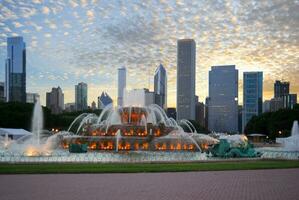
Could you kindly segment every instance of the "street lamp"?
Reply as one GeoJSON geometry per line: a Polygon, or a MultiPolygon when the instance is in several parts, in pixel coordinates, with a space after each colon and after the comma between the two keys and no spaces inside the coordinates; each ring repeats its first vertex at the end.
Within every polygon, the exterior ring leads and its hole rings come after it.
{"type": "Polygon", "coordinates": [[[282,133],[282,131],[277,132],[279,133],[280,136],[282,133]]]}

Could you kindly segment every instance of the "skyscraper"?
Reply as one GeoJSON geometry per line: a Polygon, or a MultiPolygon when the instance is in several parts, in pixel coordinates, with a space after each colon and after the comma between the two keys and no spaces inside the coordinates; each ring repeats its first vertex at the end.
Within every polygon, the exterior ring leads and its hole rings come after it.
{"type": "Polygon", "coordinates": [[[160,64],[157,68],[155,72],[154,79],[154,86],[155,100],[155,104],[159,105],[162,108],[166,110],[167,108],[167,76],[166,71],[162,64],[160,64]]]}
{"type": "Polygon", "coordinates": [[[87,97],[87,84],[82,82],[80,83],[77,84],[79,85],[75,85],[75,106],[77,111],[82,111],[87,109],[88,107],[87,100],[88,102],[87,97]]]}
{"type": "Polygon", "coordinates": [[[124,91],[126,88],[126,68],[124,67],[122,67],[118,69],[118,94],[117,105],[119,106],[123,106],[123,101],[124,91]]]}
{"type": "Polygon", "coordinates": [[[6,65],[5,84],[5,93],[6,101],[9,102],[11,101],[26,102],[26,49],[25,44],[22,37],[11,37],[7,38],[7,57],[5,65],[6,65]]]}
{"type": "Polygon", "coordinates": [[[297,102],[297,94],[291,94],[289,93],[290,89],[290,82],[284,82],[277,80],[276,80],[274,84],[274,99],[273,97],[270,101],[270,111],[273,112],[274,112],[280,109],[292,109],[293,107],[297,102]]]}
{"type": "Polygon", "coordinates": [[[289,93],[289,87],[290,83],[288,82],[282,82],[278,80],[276,80],[274,84],[274,98],[281,97],[285,95],[288,95],[289,93]]]}
{"type": "Polygon", "coordinates": [[[46,95],[46,107],[50,109],[53,114],[57,114],[61,113],[64,109],[64,95],[61,88],[59,86],[56,88],[52,88],[51,92],[47,92],[46,95]]]}
{"type": "Polygon", "coordinates": [[[208,112],[208,126],[209,130],[219,132],[238,132],[238,70],[236,70],[234,65],[227,65],[225,66],[213,66],[209,74],[209,96],[207,100],[208,112]]]}
{"type": "Polygon", "coordinates": [[[5,101],[4,94],[4,82],[0,82],[0,102],[4,102],[5,101]]]}
{"type": "Polygon", "coordinates": [[[243,75],[243,103],[242,124],[242,131],[244,131],[244,129],[249,120],[254,116],[257,116],[263,112],[263,72],[244,72],[243,75]]]}
{"type": "Polygon", "coordinates": [[[178,40],[177,45],[177,120],[188,119],[195,120],[195,76],[196,70],[195,66],[196,60],[196,42],[192,39],[181,39],[183,40],[178,40]]]}
{"type": "Polygon", "coordinates": [[[98,108],[101,109],[102,109],[106,106],[113,103],[113,102],[112,98],[107,94],[109,93],[103,92],[102,93],[98,98],[98,108]]]}

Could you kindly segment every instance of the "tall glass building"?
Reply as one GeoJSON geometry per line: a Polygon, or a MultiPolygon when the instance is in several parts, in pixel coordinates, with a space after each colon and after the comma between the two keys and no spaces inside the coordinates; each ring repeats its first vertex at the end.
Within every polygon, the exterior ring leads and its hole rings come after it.
{"type": "Polygon", "coordinates": [[[196,56],[196,42],[192,39],[184,39],[178,40],[177,47],[177,120],[188,119],[195,120],[195,90],[196,56]]]}
{"type": "Polygon", "coordinates": [[[159,105],[162,108],[166,110],[167,108],[167,76],[166,71],[162,64],[160,64],[157,68],[155,72],[154,81],[154,86],[155,100],[155,104],[159,105]]]}
{"type": "Polygon", "coordinates": [[[242,131],[244,131],[245,127],[248,122],[253,116],[257,116],[262,113],[263,109],[263,72],[244,72],[243,75],[243,102],[242,123],[242,131]]]}
{"type": "Polygon", "coordinates": [[[113,102],[112,98],[107,94],[109,93],[103,92],[102,93],[98,98],[98,108],[100,109],[104,109],[105,107],[106,106],[113,103],[113,102]]]}
{"type": "Polygon", "coordinates": [[[238,71],[235,67],[235,65],[226,65],[224,66],[213,66],[209,73],[209,97],[207,98],[208,116],[208,126],[209,130],[217,132],[238,132],[238,71]]]}
{"type": "Polygon", "coordinates": [[[77,85],[75,85],[75,106],[77,111],[87,110],[86,109],[88,108],[87,99],[87,84],[82,82],[77,85]]]}
{"type": "Polygon", "coordinates": [[[117,105],[119,106],[123,106],[123,104],[124,98],[123,100],[124,95],[124,91],[126,88],[126,68],[124,67],[122,67],[118,69],[118,92],[117,105]]]}
{"type": "Polygon", "coordinates": [[[5,70],[6,68],[5,77],[6,81],[5,82],[5,93],[6,101],[9,102],[13,101],[22,102],[26,103],[26,46],[24,42],[22,37],[10,37],[8,38],[7,39],[7,57],[5,65],[6,65],[5,70]]]}

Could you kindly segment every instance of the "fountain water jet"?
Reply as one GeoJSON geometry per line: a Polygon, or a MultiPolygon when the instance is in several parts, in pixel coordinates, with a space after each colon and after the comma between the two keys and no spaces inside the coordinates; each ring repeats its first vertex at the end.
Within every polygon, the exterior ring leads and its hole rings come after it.
{"type": "Polygon", "coordinates": [[[285,150],[292,151],[299,151],[299,134],[298,121],[294,121],[293,124],[291,131],[291,136],[286,138],[280,138],[279,137],[278,142],[281,142],[283,145],[285,150]]]}
{"type": "Polygon", "coordinates": [[[33,133],[38,145],[40,145],[40,140],[41,132],[43,129],[43,123],[44,125],[43,118],[43,113],[42,108],[40,104],[39,100],[35,103],[34,107],[32,121],[32,128],[31,132],[33,133]]]}

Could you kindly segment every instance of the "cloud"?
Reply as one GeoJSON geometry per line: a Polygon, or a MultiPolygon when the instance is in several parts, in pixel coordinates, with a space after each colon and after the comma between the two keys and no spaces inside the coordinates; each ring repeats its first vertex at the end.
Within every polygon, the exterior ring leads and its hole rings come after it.
{"type": "Polygon", "coordinates": [[[42,13],[46,15],[49,15],[51,11],[49,10],[51,9],[45,6],[43,7],[42,8],[42,13]]]}
{"type": "Polygon", "coordinates": [[[86,14],[88,18],[89,19],[93,19],[94,17],[94,12],[92,10],[88,10],[86,13],[86,14]]]}
{"type": "Polygon", "coordinates": [[[23,27],[23,25],[21,23],[17,22],[13,22],[13,23],[16,29],[17,28],[23,27]]]}
{"type": "MultiPolygon", "coordinates": [[[[273,93],[273,82],[277,79],[283,79],[291,81],[291,87],[298,92],[299,54],[299,18],[298,11],[299,3],[295,0],[267,0],[263,1],[255,0],[240,2],[235,0],[225,1],[202,1],[166,0],[154,1],[80,1],[65,1],[61,0],[42,2],[37,0],[27,1],[0,1],[0,59],[5,60],[5,49],[6,37],[18,34],[24,36],[28,45],[28,59],[35,68],[27,73],[32,75],[38,71],[45,78],[35,81],[48,89],[58,82],[67,88],[73,88],[74,82],[84,81],[96,85],[104,90],[108,82],[116,82],[116,71],[119,66],[125,65],[128,70],[128,86],[140,88],[148,86],[157,65],[161,62],[166,67],[169,79],[169,105],[175,105],[176,77],[176,49],[177,39],[184,38],[194,38],[197,46],[196,59],[196,91],[202,101],[208,94],[208,72],[211,65],[230,64],[235,64],[240,72],[240,79],[242,79],[241,73],[245,71],[259,70],[264,71],[265,91],[267,98],[273,93]],[[62,74],[67,72],[69,79],[65,80],[62,74]],[[49,70],[49,74],[44,73],[45,69],[49,70]]],[[[0,68],[3,68],[3,62],[0,62],[0,68]]],[[[113,91],[111,96],[117,96],[113,91]]],[[[151,80],[150,89],[153,85],[151,80]]],[[[0,76],[4,77],[1,71],[0,76]]]]}
{"type": "Polygon", "coordinates": [[[44,33],[44,37],[49,38],[53,37],[52,36],[50,33],[46,33],[45,35],[44,33]]]}

